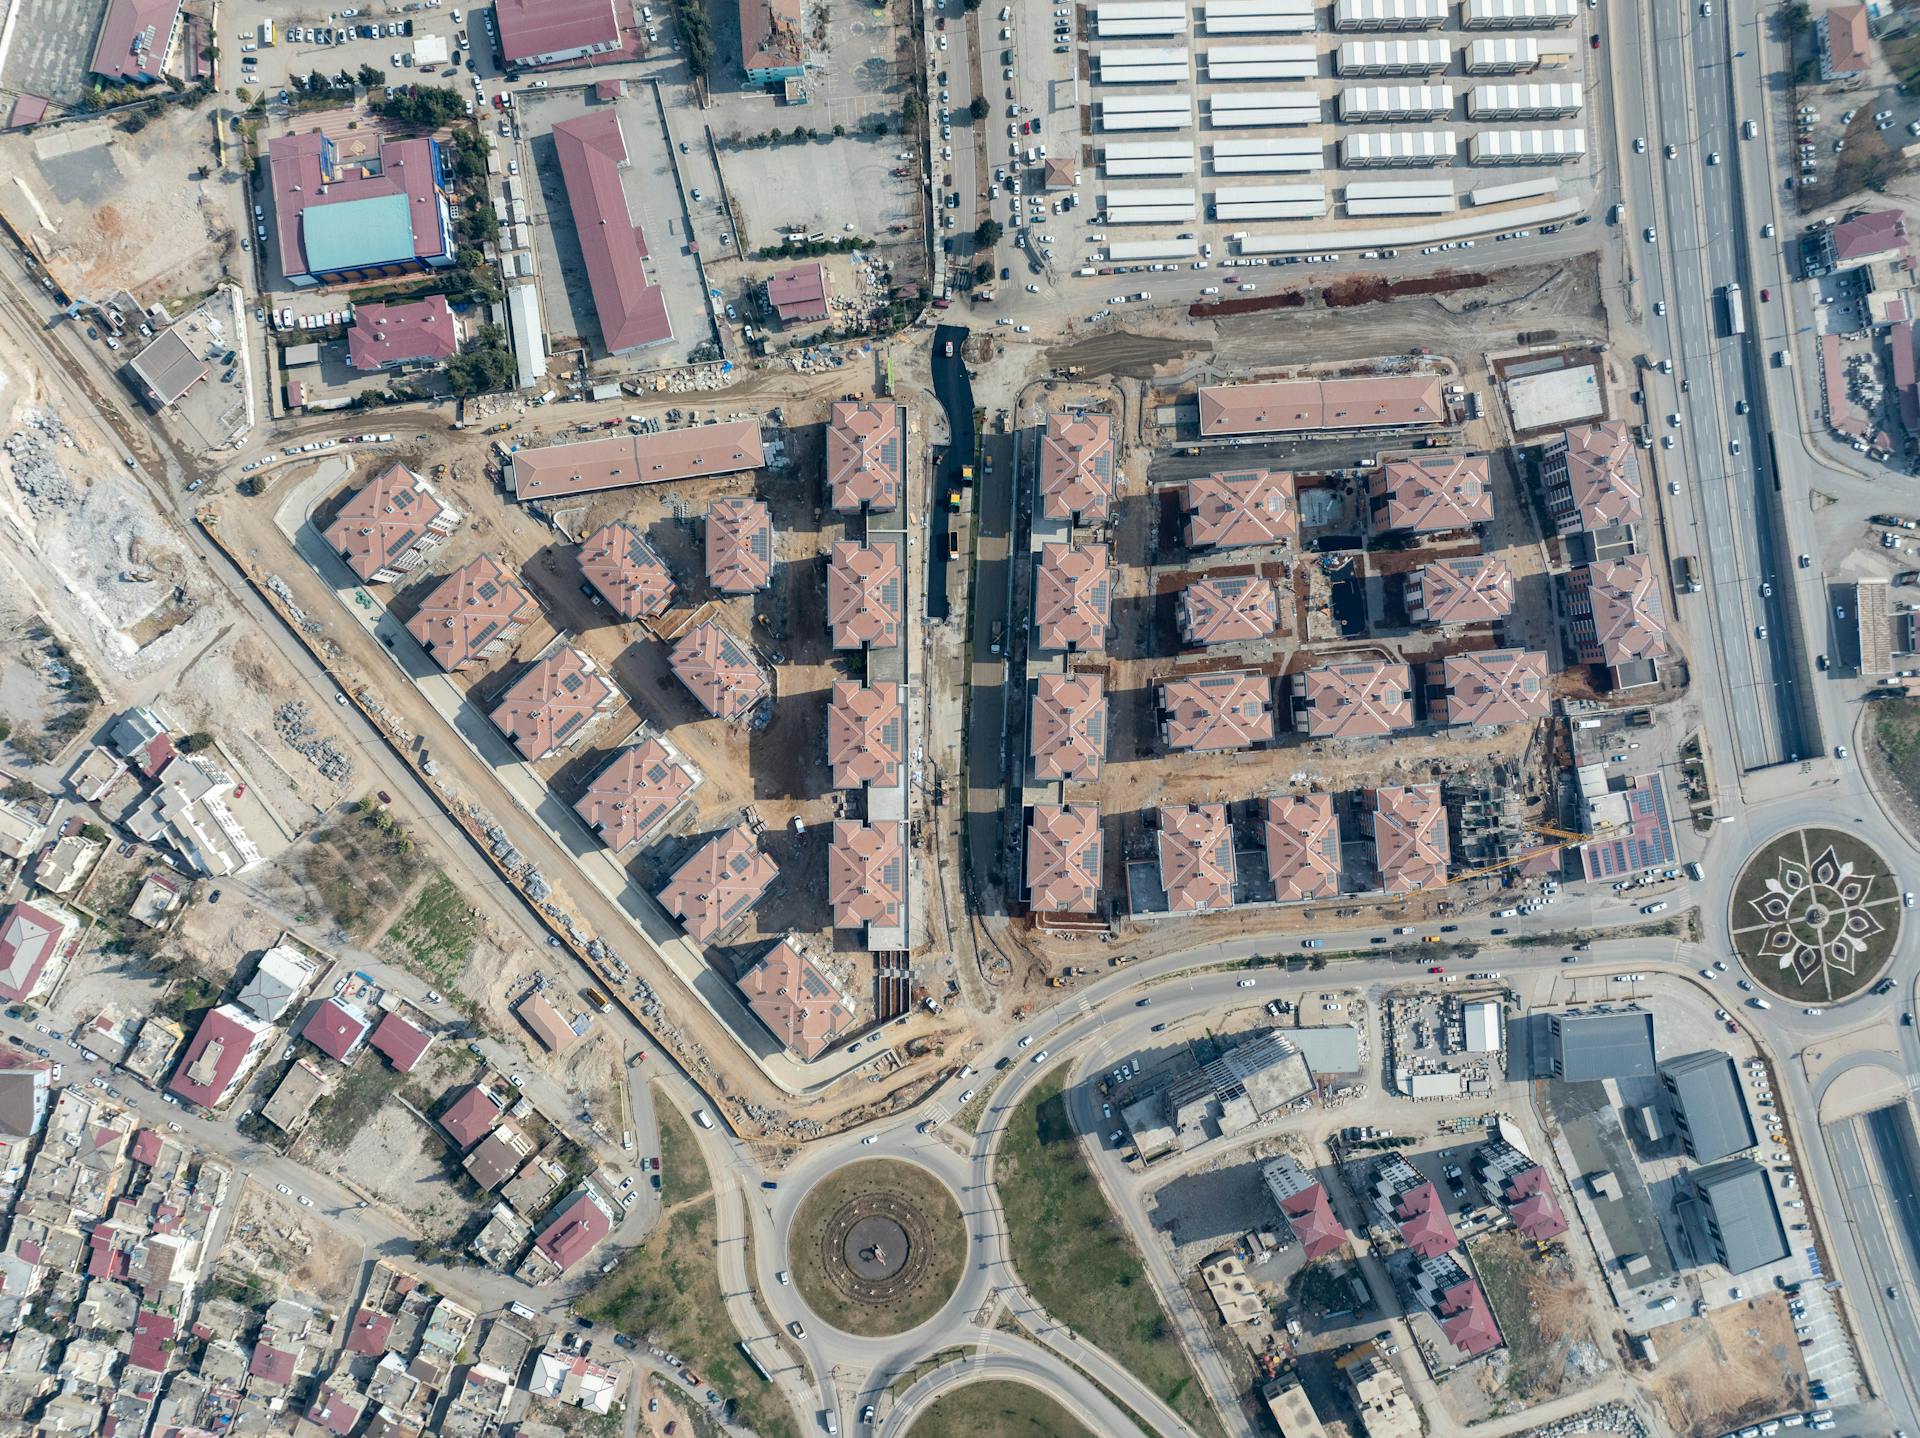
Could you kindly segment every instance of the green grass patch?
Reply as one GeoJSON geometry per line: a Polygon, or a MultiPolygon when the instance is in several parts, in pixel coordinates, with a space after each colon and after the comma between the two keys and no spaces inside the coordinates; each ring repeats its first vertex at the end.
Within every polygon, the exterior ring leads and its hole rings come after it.
{"type": "Polygon", "coordinates": [[[955,1197],[943,1182],[918,1165],[889,1159],[853,1162],[835,1170],[809,1189],[795,1214],[788,1236],[788,1263],[794,1285],[816,1315],[840,1329],[863,1337],[903,1333],[934,1316],[953,1294],[967,1256],[968,1238],[955,1197]],[[870,1193],[888,1193],[908,1202],[926,1218],[934,1251],[922,1279],[911,1289],[885,1305],[857,1302],[844,1297],[828,1276],[822,1256],[821,1234],[829,1219],[849,1201],[870,1193]]]}
{"type": "Polygon", "coordinates": [[[333,922],[352,939],[366,939],[399,902],[419,869],[413,839],[387,810],[369,801],[360,801],[337,822],[310,835],[299,871],[333,922]]]}
{"type": "Polygon", "coordinates": [[[317,1100],[306,1130],[307,1140],[322,1152],[342,1148],[372,1121],[390,1101],[405,1079],[370,1050],[363,1048],[347,1076],[335,1091],[317,1100]]]}
{"type": "Polygon", "coordinates": [[[1224,1438],[1224,1428],[1209,1403],[1128,1235],[1113,1215],[1081,1151],[1062,1094],[1067,1075],[1061,1067],[1045,1078],[1013,1113],[1001,1146],[994,1177],[1009,1226],[1009,1243],[1015,1265],[1043,1307],[1101,1349],[1170,1406],[1198,1432],[1224,1438]]]}
{"type": "Polygon", "coordinates": [[[679,1110],[656,1095],[655,1106],[660,1148],[661,1201],[665,1207],[671,1208],[708,1194],[711,1189],[708,1172],[697,1148],[695,1137],[679,1110]]]}
{"type": "MultiPolygon", "coordinates": [[[[630,1250],[615,1270],[599,1281],[577,1301],[577,1309],[595,1322],[604,1322],[641,1342],[658,1344],[679,1355],[715,1389],[734,1402],[739,1422],[766,1438],[801,1438],[788,1405],[778,1389],[755,1372],[737,1348],[738,1336],[727,1317],[716,1266],[716,1206],[711,1192],[664,1217],[644,1243],[630,1250]]],[[[688,1162],[701,1163],[687,1134],[688,1162]]],[[[702,1167],[702,1186],[711,1189],[711,1180],[702,1167]]]]}
{"type": "Polygon", "coordinates": [[[457,888],[444,874],[433,875],[388,932],[389,943],[400,951],[412,968],[439,984],[451,989],[473,950],[477,929],[470,906],[457,888]]]}
{"type": "Polygon", "coordinates": [[[1521,1239],[1511,1232],[1500,1232],[1470,1241],[1469,1251],[1506,1344],[1508,1360],[1507,1388],[1516,1396],[1529,1399],[1548,1396],[1557,1389],[1554,1370],[1558,1360],[1557,1345],[1545,1340],[1537,1324],[1530,1319],[1536,1306],[1528,1291],[1527,1266],[1533,1261],[1521,1239]]]}
{"type": "Polygon", "coordinates": [[[910,1438],[1094,1438],[1093,1434],[1050,1397],[1020,1382],[983,1381],[966,1384],[939,1397],[908,1430],[910,1438]]]}

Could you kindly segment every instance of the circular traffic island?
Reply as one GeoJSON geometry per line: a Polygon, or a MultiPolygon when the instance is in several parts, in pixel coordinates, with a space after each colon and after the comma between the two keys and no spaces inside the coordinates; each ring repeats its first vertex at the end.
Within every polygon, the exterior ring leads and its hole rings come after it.
{"type": "Polygon", "coordinates": [[[1845,999],[1876,982],[1888,965],[1900,934],[1903,905],[1898,881],[1879,852],[1853,835],[1826,828],[1803,828],[1776,837],[1749,858],[1732,893],[1729,927],[1738,958],[1751,978],[1775,996],[1800,1004],[1819,1006],[1845,999]]]}
{"type": "Polygon", "coordinates": [[[848,1333],[864,1337],[897,1335],[912,1329],[936,1314],[954,1292],[966,1258],[967,1236],[956,1198],[943,1182],[918,1165],[896,1160],[878,1159],[851,1163],[818,1180],[801,1201],[787,1237],[791,1280],[816,1317],[848,1333]]]}

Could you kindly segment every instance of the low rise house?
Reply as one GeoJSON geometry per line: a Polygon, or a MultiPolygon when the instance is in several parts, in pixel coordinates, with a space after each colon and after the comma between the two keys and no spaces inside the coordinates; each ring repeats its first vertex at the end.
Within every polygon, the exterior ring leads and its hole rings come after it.
{"type": "Polygon", "coordinates": [[[1030,907],[1036,912],[1088,915],[1098,913],[1101,893],[1102,839],[1099,807],[1090,803],[1032,806],[1026,836],[1025,875],[1030,907]]]}
{"type": "Polygon", "coordinates": [[[0,915],[0,998],[9,1003],[27,1002],[51,984],[65,967],[82,926],[78,917],[60,905],[47,900],[34,902],[16,901],[0,915]]]}
{"type": "Polygon", "coordinates": [[[1110,514],[1115,487],[1115,451],[1110,417],[1099,412],[1050,414],[1041,441],[1039,481],[1040,512],[1045,519],[1079,525],[1104,524],[1110,514]]]}
{"type": "Polygon", "coordinates": [[[772,692],[772,680],[744,644],[714,620],[706,620],[689,630],[675,644],[670,656],[670,668],[711,716],[732,721],[747,719],[772,692]]]}
{"type": "Polygon", "coordinates": [[[592,1252],[611,1230],[613,1219],[612,1208],[591,1184],[586,1184],[559,1205],[555,1215],[535,1239],[535,1249],[561,1275],[571,1271],[592,1252]]]}
{"type": "Polygon", "coordinates": [[[443,295],[431,295],[418,301],[395,303],[372,302],[356,304],[347,337],[349,366],[362,372],[438,366],[453,358],[459,351],[460,331],[457,319],[443,295]]]}
{"type": "Polygon", "coordinates": [[[542,1046],[550,1053],[562,1053],[573,1045],[578,1035],[574,1028],[538,987],[528,990],[513,1007],[514,1013],[542,1046]]]}
{"type": "Polygon", "coordinates": [[[1096,674],[1043,674],[1035,678],[1030,725],[1031,751],[1035,779],[1048,782],[1071,780],[1090,783],[1098,780],[1107,745],[1107,704],[1104,678],[1096,674]]]}
{"type": "Polygon", "coordinates": [[[1313,738],[1356,738],[1379,737],[1410,727],[1414,723],[1411,667],[1381,659],[1328,664],[1307,670],[1295,677],[1295,727],[1313,738]]]}
{"type": "Polygon", "coordinates": [[[1255,641],[1274,633],[1278,622],[1278,600],[1271,581],[1259,575],[1206,576],[1186,586],[1181,592],[1177,611],[1182,643],[1193,646],[1255,641]]]}
{"type": "Polygon", "coordinates": [[[1570,428],[1543,448],[1540,458],[1541,480],[1550,513],[1559,532],[1564,535],[1582,532],[1598,533],[1639,524],[1643,517],[1643,483],[1632,433],[1624,421],[1613,420],[1570,428]]]}
{"type": "Polygon", "coordinates": [[[834,545],[827,572],[828,617],[835,650],[896,648],[904,610],[903,577],[897,545],[888,542],[865,545],[843,540],[834,545]]]}
{"type": "Polygon", "coordinates": [[[675,591],[671,572],[662,558],[632,525],[618,521],[603,526],[584,539],[577,558],[584,578],[615,613],[627,619],[657,618],[671,607],[675,591]]]}
{"type": "Polygon", "coordinates": [[[407,623],[408,631],[444,671],[454,672],[491,659],[505,651],[538,616],[538,607],[529,593],[490,556],[482,556],[450,574],[428,593],[407,623]]]}
{"type": "Polygon", "coordinates": [[[1823,83],[1857,83],[1870,74],[1872,65],[1871,38],[1867,6],[1863,4],[1832,5],[1815,22],[1815,35],[1820,77],[1823,83]]]}
{"type": "Polygon", "coordinates": [[[433,1042],[433,1036],[414,1022],[395,1012],[388,1012],[382,1016],[369,1038],[370,1046],[385,1057],[394,1070],[403,1074],[412,1073],[433,1042]]]}
{"type": "Polygon", "coordinates": [[[1388,461],[1372,474],[1372,505],[1375,527],[1378,531],[1428,535],[1462,531],[1493,520],[1493,504],[1489,460],[1485,455],[1432,455],[1388,461]]]}
{"type": "Polygon", "coordinates": [[[357,1007],[331,996],[317,1006],[301,1030],[302,1036],[328,1056],[342,1063],[350,1063],[357,1054],[370,1029],[369,1020],[357,1007]]]}
{"type": "Polygon", "coordinates": [[[1043,544],[1037,564],[1033,605],[1037,647],[1043,650],[1096,653],[1105,651],[1111,620],[1111,573],[1108,549],[1103,545],[1074,546],[1062,543],[1043,544]]]}
{"type": "Polygon", "coordinates": [[[416,570],[456,531],[463,517],[423,478],[399,462],[387,466],[341,504],[324,535],[329,546],[364,583],[391,583],[416,570]]]}
{"type": "Polygon", "coordinates": [[[183,1102],[207,1109],[218,1109],[234,1094],[267,1047],[274,1032],[270,1025],[254,1018],[233,1005],[221,1005],[207,1012],[166,1089],[183,1102]]]}
{"type": "Polygon", "coordinates": [[[889,401],[842,401],[832,404],[826,434],[826,479],[832,508],[838,513],[885,512],[897,509],[905,473],[907,430],[907,406],[889,401]]]}
{"type": "Polygon", "coordinates": [[[573,809],[616,855],[656,833],[689,800],[702,781],[698,772],[662,738],[651,734],[640,742],[615,751],[589,782],[573,809]]]}
{"type": "Polygon", "coordinates": [[[1542,652],[1510,649],[1448,654],[1441,663],[1441,686],[1432,706],[1436,717],[1446,724],[1508,724],[1544,718],[1549,713],[1551,697],[1548,686],[1547,656],[1542,652]]]}
{"type": "Polygon", "coordinates": [[[1160,730],[1163,741],[1170,750],[1209,752],[1246,749],[1275,739],[1276,717],[1270,677],[1253,670],[1232,670],[1167,680],[1159,689],[1160,730]]]}
{"type": "Polygon", "coordinates": [[[863,823],[837,819],[832,826],[828,851],[828,899],[836,929],[897,929],[900,925],[906,882],[905,825],[899,821],[882,820],[863,823]]]}
{"type": "Polygon", "coordinates": [[[1331,898],[1338,894],[1341,864],[1338,825],[1330,795],[1311,793],[1298,793],[1265,800],[1265,832],[1267,863],[1278,902],[1331,898]]]}
{"type": "Polygon", "coordinates": [[[733,495],[713,500],[708,506],[705,529],[706,574],[711,587],[720,594],[748,594],[765,588],[771,583],[773,560],[773,527],[769,509],[763,502],[733,495]]]}
{"type": "Polygon", "coordinates": [[[785,1048],[803,1061],[812,1061],[839,1040],[854,1024],[854,1005],[827,967],[816,961],[798,941],[790,937],[778,942],[738,979],[738,985],[752,1012],[785,1048]]]}
{"type": "Polygon", "coordinates": [[[817,261],[810,261],[778,271],[767,280],[765,288],[767,304],[776,314],[783,325],[823,321],[830,317],[831,283],[825,267],[817,261]]]}
{"type": "Polygon", "coordinates": [[[1159,874],[1171,913],[1196,915],[1232,906],[1236,871],[1231,831],[1224,804],[1189,804],[1177,806],[1163,805],[1157,810],[1159,874]]]}
{"type": "Polygon", "coordinates": [[[599,672],[597,664],[585,651],[566,645],[536,663],[507,690],[490,714],[492,722],[524,758],[537,762],[578,744],[605,713],[621,703],[617,690],[599,672]]]}
{"type": "Polygon", "coordinates": [[[835,789],[852,789],[870,786],[886,788],[898,785],[904,731],[901,686],[893,683],[861,684],[848,680],[836,680],[830,694],[827,716],[827,757],[835,789]]]}
{"type": "Polygon", "coordinates": [[[760,852],[752,833],[742,826],[718,834],[683,864],[657,896],[663,908],[680,920],[688,935],[703,945],[717,941],[743,919],[778,874],[778,867],[771,858],[760,852]]]}
{"type": "Polygon", "coordinates": [[[1466,555],[1429,561],[1407,577],[1403,600],[1411,624],[1441,627],[1494,623],[1512,612],[1514,601],[1514,579],[1505,561],[1486,555],[1466,555]]]}
{"type": "Polygon", "coordinates": [[[1291,544],[1297,541],[1299,524],[1293,475],[1287,472],[1250,469],[1217,472],[1187,479],[1184,491],[1187,545],[1196,549],[1220,549],[1291,544]]]}
{"type": "Polygon", "coordinates": [[[483,1138],[463,1160],[463,1168],[484,1192],[490,1192],[508,1180],[534,1148],[531,1140],[510,1121],[503,1120],[483,1138]]]}
{"type": "Polygon", "coordinates": [[[503,1108],[499,1101],[488,1089],[476,1084],[470,1086],[439,1116],[439,1123],[451,1138],[457,1151],[464,1154],[482,1139],[500,1119],[503,1108]]]}
{"type": "Polygon", "coordinates": [[[279,943],[265,950],[257,962],[253,973],[234,1001],[254,1016],[268,1023],[278,1023],[313,982],[320,966],[302,950],[287,943],[279,943]]]}
{"type": "Polygon", "coordinates": [[[1450,860],[1450,845],[1440,785],[1433,784],[1376,788],[1367,795],[1373,808],[1376,861],[1381,887],[1388,893],[1407,893],[1446,882],[1450,860]]]}

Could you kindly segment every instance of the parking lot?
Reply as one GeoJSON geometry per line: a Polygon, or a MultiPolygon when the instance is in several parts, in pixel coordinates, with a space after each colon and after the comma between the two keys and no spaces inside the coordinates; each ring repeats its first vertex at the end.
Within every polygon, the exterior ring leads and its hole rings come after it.
{"type": "Polygon", "coordinates": [[[225,81],[276,96],[295,77],[317,72],[331,76],[343,71],[356,76],[363,65],[382,72],[386,83],[401,83],[417,77],[452,84],[457,71],[464,85],[469,63],[483,80],[499,74],[489,45],[483,43],[477,55],[467,39],[468,26],[482,26],[485,12],[457,8],[442,0],[409,0],[324,11],[296,0],[267,0],[263,5],[223,13],[231,28],[222,38],[225,81]],[[445,43],[448,59],[436,65],[416,57],[416,53],[431,55],[436,41],[445,43]],[[273,25],[273,46],[263,45],[263,24],[273,25]],[[244,27],[232,28],[240,18],[250,22],[244,27]]]}

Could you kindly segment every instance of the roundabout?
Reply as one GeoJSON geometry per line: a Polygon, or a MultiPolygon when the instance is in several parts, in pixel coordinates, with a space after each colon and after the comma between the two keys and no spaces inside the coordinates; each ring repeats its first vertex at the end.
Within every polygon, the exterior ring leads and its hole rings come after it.
{"type": "Polygon", "coordinates": [[[1776,837],[1749,857],[1732,892],[1728,925],[1735,952],[1750,979],[1773,995],[1802,1005],[1819,1006],[1846,999],[1877,981],[1889,965],[1899,937],[1904,907],[1898,881],[1878,851],[1857,837],[1831,828],[1800,828],[1776,837]]]}
{"type": "Polygon", "coordinates": [[[861,1337],[903,1334],[934,1316],[954,1293],[966,1255],[966,1233],[954,1195],[940,1179],[917,1164],[891,1159],[871,1159],[847,1165],[824,1176],[802,1199],[786,1237],[793,1284],[820,1321],[861,1337]]]}

